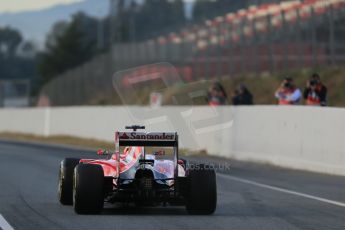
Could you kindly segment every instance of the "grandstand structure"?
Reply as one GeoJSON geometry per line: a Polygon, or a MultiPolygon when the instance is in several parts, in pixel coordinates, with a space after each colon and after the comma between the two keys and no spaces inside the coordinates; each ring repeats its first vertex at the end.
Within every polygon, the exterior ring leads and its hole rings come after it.
{"type": "Polygon", "coordinates": [[[184,29],[178,33],[172,33],[168,36],[158,38],[159,44],[193,44],[194,52],[197,56],[196,61],[202,66],[209,66],[209,71],[201,69],[203,77],[212,77],[232,73],[248,71],[257,72],[268,71],[272,72],[286,69],[316,66],[322,64],[333,64],[344,61],[344,47],[337,46],[341,41],[336,41],[334,22],[343,18],[345,4],[345,0],[311,0],[297,1],[285,1],[278,3],[269,3],[256,6],[252,6],[247,9],[241,9],[236,12],[217,17],[212,20],[208,20],[203,24],[184,29]],[[220,69],[216,71],[217,65],[220,69]]]}
{"type": "MultiPolygon", "coordinates": [[[[169,34],[138,43],[115,44],[110,52],[99,56],[79,68],[70,71],[58,77],[43,88],[42,94],[48,96],[53,105],[68,105],[88,103],[102,88],[102,93],[113,94],[112,82],[111,78],[114,72],[138,66],[161,62],[168,62],[176,66],[183,82],[190,82],[202,79],[211,79],[223,77],[230,77],[240,74],[253,73],[258,75],[263,72],[270,73],[316,66],[341,64],[345,62],[345,46],[343,42],[345,38],[345,0],[295,0],[267,3],[253,6],[210,19],[198,24],[191,25],[169,34]]],[[[130,82],[135,82],[132,78],[138,78],[134,76],[124,76],[123,86],[127,87],[130,82]]],[[[141,74],[150,76],[146,73],[157,71],[149,67],[141,74]]],[[[154,79],[147,78],[148,83],[154,79]]]]}

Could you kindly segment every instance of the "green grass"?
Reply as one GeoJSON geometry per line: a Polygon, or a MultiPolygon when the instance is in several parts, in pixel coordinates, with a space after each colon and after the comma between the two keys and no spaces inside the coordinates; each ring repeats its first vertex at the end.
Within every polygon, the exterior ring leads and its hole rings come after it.
{"type": "MultiPolygon", "coordinates": [[[[224,76],[219,79],[223,85],[228,95],[230,101],[236,87],[239,83],[244,83],[254,95],[254,100],[255,104],[267,105],[278,103],[274,97],[274,93],[284,77],[288,76],[293,78],[297,87],[303,90],[311,74],[315,72],[319,73],[323,82],[328,87],[328,106],[345,107],[345,66],[343,67],[320,67],[316,69],[306,69],[290,71],[273,75],[265,74],[258,76],[251,74],[236,76],[232,77],[224,76]]],[[[124,95],[125,101],[115,94],[110,98],[105,96],[101,96],[87,104],[111,104],[116,105],[120,104],[133,105],[149,105],[149,94],[154,91],[163,93],[163,105],[205,105],[208,103],[205,99],[208,88],[212,82],[211,80],[201,80],[197,82],[186,84],[177,83],[176,85],[166,88],[163,84],[145,85],[145,84],[138,86],[135,92],[130,90],[124,95]]]]}
{"type": "Polygon", "coordinates": [[[4,133],[0,133],[0,139],[18,140],[21,141],[31,141],[45,143],[57,144],[61,144],[79,147],[94,149],[100,149],[98,148],[107,149],[112,149],[114,148],[114,144],[110,142],[107,142],[93,139],[81,138],[72,136],[62,135],[45,137],[43,136],[28,134],[19,133],[3,132],[4,133]]]}
{"type": "MultiPolygon", "coordinates": [[[[220,81],[224,87],[228,95],[230,102],[237,85],[243,83],[247,86],[254,96],[254,103],[256,104],[263,105],[276,104],[277,102],[274,96],[275,91],[279,86],[284,77],[288,76],[293,78],[297,87],[303,91],[304,88],[311,75],[315,72],[319,73],[322,81],[328,89],[328,106],[345,107],[345,67],[326,67],[319,70],[305,69],[298,71],[291,71],[279,74],[272,75],[264,74],[260,76],[248,75],[237,76],[232,78],[225,76],[220,79],[220,81]]],[[[211,82],[201,82],[199,83],[187,84],[183,86],[177,86],[165,90],[164,95],[164,100],[165,104],[172,104],[172,96],[179,97],[182,105],[190,105],[191,100],[185,99],[183,101],[183,96],[199,89],[206,92],[208,87],[211,82]]],[[[207,104],[205,100],[200,100],[192,104],[207,104]]]]}
{"type": "MultiPolygon", "coordinates": [[[[102,149],[109,150],[111,153],[114,149],[114,143],[94,139],[75,137],[76,136],[59,135],[46,137],[38,135],[27,134],[19,133],[6,132],[2,132],[0,135],[0,139],[9,140],[19,141],[40,142],[38,143],[56,144],[69,145],[69,146],[85,148],[97,150],[98,149],[102,149]]],[[[196,151],[192,151],[188,149],[180,148],[179,153],[184,156],[189,155],[207,155],[207,152],[204,150],[196,151]]],[[[150,148],[147,148],[148,153],[150,150],[150,148]]]]}

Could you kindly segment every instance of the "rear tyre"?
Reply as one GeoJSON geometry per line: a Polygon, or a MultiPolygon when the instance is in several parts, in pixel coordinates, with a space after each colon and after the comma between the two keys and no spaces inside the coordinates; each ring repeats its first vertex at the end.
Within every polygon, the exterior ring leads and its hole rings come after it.
{"type": "Polygon", "coordinates": [[[72,158],[67,158],[60,162],[59,178],[58,187],[58,198],[61,204],[66,205],[72,205],[73,203],[73,177],[74,169],[79,163],[80,159],[72,158]]]}
{"type": "Polygon", "coordinates": [[[186,208],[188,213],[191,214],[202,215],[206,215],[213,214],[216,208],[217,202],[217,196],[216,175],[214,169],[209,169],[202,164],[200,165],[196,165],[194,168],[189,170],[188,179],[188,183],[186,197],[186,208]]]}
{"type": "Polygon", "coordinates": [[[73,192],[74,204],[73,202],[75,212],[79,214],[97,214],[101,212],[103,208],[104,202],[104,175],[102,167],[100,165],[90,164],[79,164],[74,171],[73,192]]]}

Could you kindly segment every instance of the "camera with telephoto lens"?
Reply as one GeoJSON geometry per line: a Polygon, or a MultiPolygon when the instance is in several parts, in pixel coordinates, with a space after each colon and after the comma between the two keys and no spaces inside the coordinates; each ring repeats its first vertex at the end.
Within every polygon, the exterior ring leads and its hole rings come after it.
{"type": "Polygon", "coordinates": [[[286,88],[291,88],[292,86],[291,82],[286,82],[282,85],[286,88]]]}
{"type": "Polygon", "coordinates": [[[310,86],[316,86],[317,85],[317,81],[313,80],[310,80],[309,83],[310,86]]]}

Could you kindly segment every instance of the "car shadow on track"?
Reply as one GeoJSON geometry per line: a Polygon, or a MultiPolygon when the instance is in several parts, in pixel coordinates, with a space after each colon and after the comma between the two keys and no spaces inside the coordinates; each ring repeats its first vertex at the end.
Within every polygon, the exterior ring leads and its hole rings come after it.
{"type": "Polygon", "coordinates": [[[101,214],[102,215],[179,215],[183,216],[184,215],[189,215],[184,207],[140,207],[130,206],[124,207],[126,206],[115,206],[111,207],[105,207],[101,214]]]}
{"type": "Polygon", "coordinates": [[[184,206],[175,207],[177,206],[173,206],[161,207],[163,206],[155,207],[147,207],[125,206],[117,206],[113,205],[115,206],[107,206],[105,207],[100,215],[117,215],[150,216],[206,216],[229,216],[229,214],[225,212],[220,211],[217,207],[217,209],[214,214],[208,215],[194,215],[188,214],[184,206]]]}

